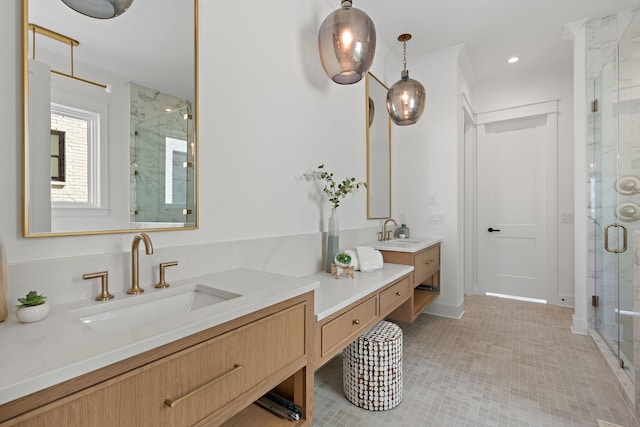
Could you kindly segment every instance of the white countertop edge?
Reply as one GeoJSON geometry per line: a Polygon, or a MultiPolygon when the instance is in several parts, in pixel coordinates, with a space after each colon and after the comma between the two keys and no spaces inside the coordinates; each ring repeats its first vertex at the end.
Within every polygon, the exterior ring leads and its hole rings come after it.
{"type": "Polygon", "coordinates": [[[364,297],[382,288],[396,280],[412,272],[415,268],[410,265],[403,265],[386,263],[382,270],[378,270],[368,273],[355,272],[355,278],[342,277],[338,279],[326,273],[318,273],[306,277],[316,279],[320,282],[320,286],[315,290],[315,320],[320,321],[346,307],[364,297]],[[348,297],[339,300],[323,309],[318,302],[323,299],[323,292],[331,293],[333,288],[338,286],[348,288],[349,292],[348,297]]]}
{"type": "MultiPolygon", "coordinates": [[[[238,304],[228,304],[234,308],[207,315],[210,308],[204,309],[190,320],[182,318],[176,322],[182,325],[165,332],[123,345],[118,345],[108,351],[98,350],[92,356],[50,369],[45,369],[41,372],[25,373],[25,377],[18,381],[0,385],[0,405],[14,400],[123,360],[216,326],[305,293],[316,289],[319,285],[319,281],[302,278],[295,278],[268,273],[264,273],[265,276],[275,277],[279,276],[290,280],[295,286],[276,292],[270,292],[267,288],[253,295],[247,294],[245,299],[238,304]]],[[[214,274],[181,281],[175,285],[206,281],[210,278],[215,277],[217,273],[214,274]]],[[[3,369],[0,365],[0,378],[3,369]]],[[[84,333],[92,334],[87,329],[84,333]]],[[[12,327],[22,327],[18,324],[12,327]]],[[[70,349],[70,354],[75,351],[70,349]]],[[[46,359],[48,355],[42,355],[46,359]]]]}
{"type": "Polygon", "coordinates": [[[432,238],[416,237],[418,238],[402,239],[393,239],[389,241],[377,241],[360,244],[357,246],[369,246],[378,250],[384,250],[398,252],[415,253],[435,245],[442,242],[442,239],[438,238],[432,238]],[[417,240],[421,241],[421,242],[405,246],[404,243],[408,241],[414,241],[417,240]],[[400,243],[397,246],[396,243],[400,243]]]}

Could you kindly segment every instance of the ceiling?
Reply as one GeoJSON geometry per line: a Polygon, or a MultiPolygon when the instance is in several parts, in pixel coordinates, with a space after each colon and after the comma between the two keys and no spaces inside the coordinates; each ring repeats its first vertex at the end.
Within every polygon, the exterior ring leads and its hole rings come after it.
{"type": "MultiPolygon", "coordinates": [[[[81,14],[68,7],[60,0],[29,0],[28,21],[77,40],[79,44],[74,50],[74,64],[77,76],[95,80],[93,69],[86,71],[86,66],[101,70],[124,81],[132,81],[149,88],[157,89],[180,98],[193,100],[195,92],[194,8],[193,1],[159,0],[136,0],[128,11],[114,19],[94,19],[81,14]]],[[[40,36],[37,41],[38,58],[43,59],[55,69],[68,72],[70,56],[68,46],[40,36]],[[47,51],[51,54],[56,55],[66,62],[61,66],[52,62],[51,58],[41,55],[47,51]]]]}
{"type": "MultiPolygon", "coordinates": [[[[414,36],[407,44],[407,63],[409,71],[413,61],[432,52],[463,44],[471,61],[474,76],[468,76],[474,84],[492,84],[527,80],[538,76],[570,71],[572,67],[572,42],[563,38],[565,24],[588,18],[602,17],[640,7],[640,0],[353,0],[353,6],[366,12],[374,21],[379,42],[376,57],[381,56],[389,67],[393,68],[397,60],[398,77],[402,65],[401,61],[402,45],[396,38],[403,33],[410,33],[414,36]],[[522,59],[515,65],[508,65],[506,59],[515,54],[522,59]]],[[[87,47],[100,40],[110,40],[117,48],[118,55],[126,58],[127,69],[132,70],[138,60],[140,49],[136,44],[141,42],[148,57],[167,57],[166,49],[169,44],[183,45],[175,35],[155,34],[154,39],[166,37],[165,42],[152,44],[147,41],[148,31],[131,33],[128,28],[138,28],[152,16],[154,23],[166,15],[170,22],[176,22],[176,14],[185,12],[185,7],[175,8],[175,0],[137,0],[128,12],[114,20],[99,20],[89,19],[64,6],[61,1],[41,0],[30,0],[30,11],[36,22],[79,38],[82,44],[78,49],[77,60],[87,59],[94,61],[93,55],[105,55],[87,47]],[[91,23],[91,31],[77,33],[87,22],[91,23]],[[126,42],[116,43],[116,36],[123,38],[126,42]],[[161,49],[154,53],[153,48],[161,49]],[[103,32],[108,31],[108,38],[103,32]]],[[[169,70],[166,63],[161,67],[154,67],[154,74],[158,74],[158,69],[166,71],[166,78],[185,74],[178,70],[169,70]]],[[[340,0],[324,0],[333,9],[339,8],[340,0]]],[[[180,48],[169,57],[176,58],[180,53],[180,48]]],[[[173,60],[174,64],[193,63],[173,60]]],[[[147,67],[139,72],[149,75],[147,67]]],[[[164,24],[145,28],[163,28],[164,24]]],[[[116,61],[111,61],[115,68],[116,61]]]]}
{"type": "MultiPolygon", "coordinates": [[[[366,12],[376,24],[377,38],[401,55],[402,45],[396,38],[403,33],[410,33],[414,36],[407,44],[407,68],[411,71],[411,59],[439,50],[463,44],[468,52],[477,84],[484,83],[525,80],[541,75],[572,70],[572,42],[563,38],[565,24],[588,18],[604,17],[622,11],[640,8],[640,0],[410,0],[353,0],[353,6],[366,12]],[[506,64],[507,57],[518,55],[522,59],[515,65],[506,64]]],[[[334,4],[339,7],[339,0],[327,0],[334,4]]],[[[403,64],[398,63],[398,74],[403,64]]],[[[378,50],[376,54],[386,54],[378,50]]]]}

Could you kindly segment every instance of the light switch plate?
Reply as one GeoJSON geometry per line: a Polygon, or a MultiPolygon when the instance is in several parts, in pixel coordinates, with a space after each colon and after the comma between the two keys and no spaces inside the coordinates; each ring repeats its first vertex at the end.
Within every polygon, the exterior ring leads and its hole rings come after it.
{"type": "Polygon", "coordinates": [[[573,213],[562,213],[561,215],[560,222],[563,223],[573,223],[574,221],[574,217],[573,213]]]}
{"type": "Polygon", "coordinates": [[[441,225],[445,224],[445,215],[441,213],[435,213],[433,214],[429,214],[428,218],[429,224],[432,224],[441,225]]]}

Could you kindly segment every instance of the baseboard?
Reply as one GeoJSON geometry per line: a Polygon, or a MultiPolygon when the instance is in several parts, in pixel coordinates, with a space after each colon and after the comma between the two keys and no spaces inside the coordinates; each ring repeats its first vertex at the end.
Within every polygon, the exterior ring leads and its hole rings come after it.
{"type": "Polygon", "coordinates": [[[577,317],[574,315],[576,314],[572,315],[573,322],[571,328],[571,330],[573,334],[582,335],[586,336],[589,335],[589,326],[587,320],[587,319],[577,317]]]}
{"type": "Polygon", "coordinates": [[[459,320],[463,316],[464,312],[464,301],[461,301],[457,306],[447,305],[436,302],[431,303],[423,312],[423,313],[437,316],[459,320]]]}

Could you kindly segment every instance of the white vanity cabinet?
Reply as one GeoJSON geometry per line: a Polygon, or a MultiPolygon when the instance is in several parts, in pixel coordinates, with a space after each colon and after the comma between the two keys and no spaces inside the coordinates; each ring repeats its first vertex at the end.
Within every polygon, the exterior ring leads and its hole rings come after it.
{"type": "Polygon", "coordinates": [[[182,339],[64,383],[0,406],[0,426],[153,426],[216,426],[220,425],[247,426],[305,426],[311,424],[313,400],[313,291],[301,295],[182,339]],[[252,403],[272,388],[302,407],[304,414],[303,419],[294,422],[276,416],[252,403]]]}

